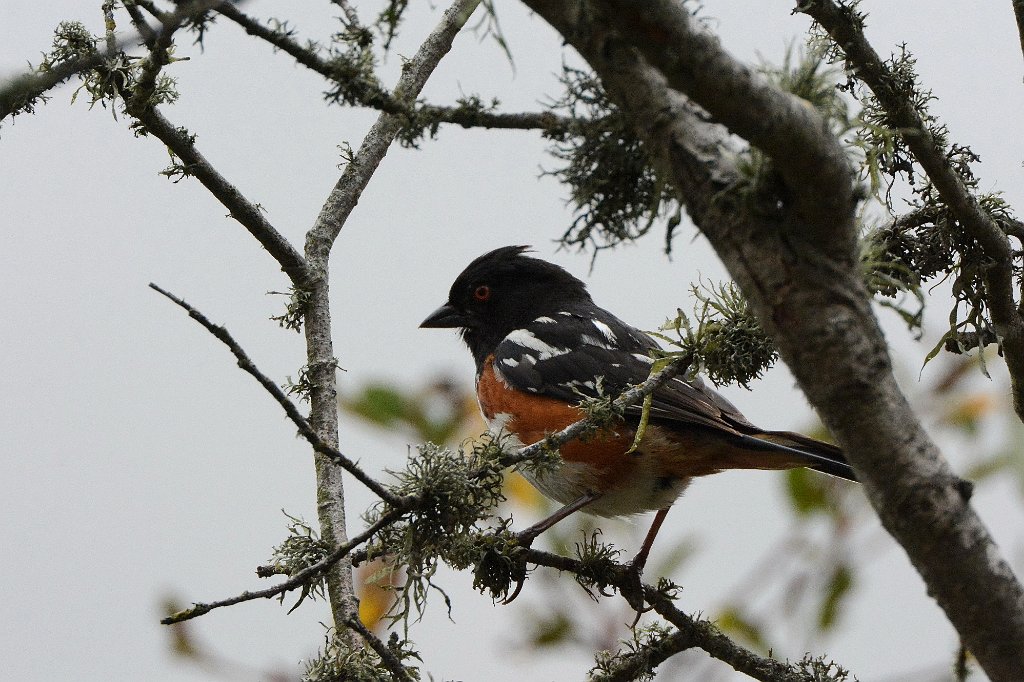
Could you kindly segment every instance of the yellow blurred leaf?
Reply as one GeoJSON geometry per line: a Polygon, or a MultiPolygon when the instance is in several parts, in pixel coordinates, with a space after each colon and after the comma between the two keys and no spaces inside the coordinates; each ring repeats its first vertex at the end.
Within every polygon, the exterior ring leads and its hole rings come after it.
{"type": "Polygon", "coordinates": [[[972,432],[976,431],[979,421],[995,411],[998,407],[998,403],[990,393],[976,393],[965,397],[955,402],[942,416],[943,421],[948,424],[972,432]]]}
{"type": "Polygon", "coordinates": [[[396,593],[393,588],[399,578],[396,572],[388,569],[383,560],[378,559],[362,564],[357,571],[357,595],[359,599],[359,618],[367,628],[374,631],[379,630],[385,616],[391,608],[395,600],[396,593]]]}
{"type": "Polygon", "coordinates": [[[768,651],[769,647],[759,626],[747,618],[735,607],[727,607],[714,621],[715,625],[726,633],[739,637],[761,651],[768,651]]]}
{"type": "Polygon", "coordinates": [[[504,494],[509,501],[524,507],[532,509],[544,509],[548,506],[546,500],[537,489],[532,486],[520,473],[512,471],[506,474],[504,481],[504,494]]]}

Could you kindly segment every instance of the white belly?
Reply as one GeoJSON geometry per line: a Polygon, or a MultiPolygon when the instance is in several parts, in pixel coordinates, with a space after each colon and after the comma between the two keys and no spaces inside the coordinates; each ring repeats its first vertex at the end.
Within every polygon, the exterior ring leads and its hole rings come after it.
{"type": "MultiPolygon", "coordinates": [[[[667,478],[655,467],[655,463],[641,452],[627,455],[636,459],[630,477],[622,480],[614,489],[605,490],[602,496],[584,508],[585,512],[604,517],[610,517],[635,514],[658,510],[668,507],[684,492],[691,479],[687,478],[667,478]]],[[[537,469],[528,465],[517,466],[517,470],[538,490],[547,497],[561,504],[567,504],[597,490],[597,478],[594,469],[579,462],[562,461],[554,466],[537,469]]],[[[496,438],[500,439],[507,449],[517,449],[526,445],[503,428],[510,417],[505,414],[499,414],[489,421],[490,432],[496,438]]]]}

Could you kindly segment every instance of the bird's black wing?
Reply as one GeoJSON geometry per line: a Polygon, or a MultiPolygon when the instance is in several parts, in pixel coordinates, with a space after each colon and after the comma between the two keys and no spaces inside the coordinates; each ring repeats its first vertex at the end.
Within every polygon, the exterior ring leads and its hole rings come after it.
{"type": "MultiPolygon", "coordinates": [[[[614,396],[648,378],[654,361],[650,353],[659,347],[650,336],[626,324],[606,311],[597,308],[584,311],[562,311],[538,318],[524,328],[512,332],[500,343],[495,353],[494,367],[513,388],[573,403],[602,394],[614,396]]],[[[667,382],[653,393],[650,417],[662,420],[698,425],[738,433],[756,430],[734,406],[703,383],[699,378],[685,379],[678,377],[667,382]]],[[[627,407],[627,414],[640,416],[641,405],[627,407]]]]}
{"type": "MultiPolygon", "coordinates": [[[[615,396],[650,377],[653,361],[651,352],[659,347],[651,337],[628,325],[603,309],[588,309],[581,311],[564,311],[538,318],[525,327],[506,336],[496,349],[493,368],[511,387],[575,404],[587,397],[615,396]]],[[[764,431],[747,420],[737,408],[697,377],[674,377],[654,391],[649,415],[651,419],[668,426],[709,428],[729,438],[734,444],[745,449],[796,455],[806,460],[806,466],[850,480],[857,478],[839,448],[796,433],[781,431],[764,431]]],[[[642,411],[640,403],[626,408],[626,415],[639,417],[642,411]]]]}

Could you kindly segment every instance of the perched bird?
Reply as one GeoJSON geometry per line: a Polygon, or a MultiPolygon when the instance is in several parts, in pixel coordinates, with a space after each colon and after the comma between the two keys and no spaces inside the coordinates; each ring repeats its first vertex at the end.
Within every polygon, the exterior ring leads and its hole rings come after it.
{"type": "MultiPolygon", "coordinates": [[[[585,416],[578,404],[584,396],[616,395],[650,377],[657,342],[594,303],[583,282],[555,264],[524,255],[528,247],[511,245],[486,253],[469,264],[453,283],[447,301],[420,324],[421,328],[458,328],[476,363],[476,390],[480,408],[492,432],[511,439],[515,445],[535,443],[585,416]]],[[[734,406],[697,377],[674,377],[653,392],[648,425],[639,446],[629,453],[642,410],[639,404],[626,408],[625,422],[609,426],[584,441],[572,441],[559,448],[563,462],[558,468],[522,472],[541,493],[566,506],[520,535],[527,541],[579,508],[603,517],[657,511],[654,523],[633,563],[641,569],[667,510],[695,477],[732,469],[785,469],[805,467],[850,480],[857,478],[838,447],[792,432],[763,430],[747,420],[734,406]]]]}

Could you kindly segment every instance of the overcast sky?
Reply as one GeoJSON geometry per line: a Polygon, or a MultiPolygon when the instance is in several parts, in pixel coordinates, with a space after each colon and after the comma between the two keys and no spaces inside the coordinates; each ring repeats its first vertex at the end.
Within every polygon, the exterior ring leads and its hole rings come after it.
{"type": "MultiPolygon", "coordinates": [[[[4,304],[0,477],[0,603],[0,676],[9,679],[220,680],[172,657],[167,630],[158,624],[163,599],[212,600],[262,586],[252,572],[285,535],[282,511],[315,519],[312,458],[279,409],[211,336],[145,285],[156,281],[228,327],[266,374],[284,383],[304,362],[303,338],[267,320],[282,311],[286,279],[269,256],[194,180],[173,184],[157,174],[169,161],[158,141],[134,138],[123,121],[81,100],[69,106],[74,86],[66,86],[35,117],[22,116],[0,127],[0,283],[4,304]]],[[[333,321],[343,390],[379,378],[419,385],[444,372],[471,383],[472,361],[453,333],[416,329],[420,320],[444,300],[451,280],[471,258],[500,245],[523,242],[587,280],[596,301],[641,328],[653,329],[679,306],[689,310],[688,282],[722,277],[722,267],[692,227],[681,228],[672,262],[660,255],[661,235],[599,258],[590,272],[588,255],[556,250],[554,241],[572,217],[563,188],[539,171],[556,166],[537,133],[469,131],[448,127],[417,151],[392,148],[339,238],[332,261],[333,321]]],[[[299,246],[338,175],[339,144],[357,146],[376,114],[324,106],[320,79],[222,20],[207,35],[205,55],[183,38],[177,55],[194,57],[167,70],[180,80],[181,102],[165,110],[169,119],[194,131],[205,155],[299,246]]],[[[954,139],[971,145],[982,158],[982,188],[1003,190],[1012,205],[1024,205],[1020,130],[1024,70],[1009,2],[867,1],[870,37],[881,54],[906,41],[954,139]]],[[[702,550],[676,579],[686,585],[681,608],[710,613],[783,532],[788,518],[778,474],[732,473],[697,482],[671,514],[664,543],[693,540],[702,550]]],[[[870,680],[947,663],[957,640],[898,548],[884,538],[838,635],[812,644],[870,680]]],[[[412,635],[436,679],[580,679],[590,665],[589,656],[538,656],[501,642],[530,609],[544,608],[529,588],[513,606],[496,606],[470,591],[468,574],[444,578],[456,599],[453,625],[437,603],[412,635]]],[[[517,3],[497,3],[515,68],[491,39],[462,34],[424,93],[441,105],[469,92],[499,98],[505,111],[532,110],[558,92],[556,78],[564,55],[559,37],[517,3]]],[[[304,606],[288,617],[277,603],[258,602],[219,611],[196,621],[193,629],[218,654],[263,669],[292,671],[322,643],[323,605],[304,606]]],[[[781,0],[705,1],[703,10],[730,50],[742,59],[780,61],[788,43],[801,41],[808,23],[781,0]]],[[[4,0],[0,5],[0,78],[39,61],[59,20],[77,18],[101,33],[100,0],[4,0]]],[[[781,366],[749,392],[733,389],[726,393],[756,423],[775,428],[806,428],[813,416],[781,366]]],[[[976,504],[1019,572],[1022,564],[1020,497],[1008,485],[981,489],[976,504]]],[[[402,465],[408,438],[381,435],[345,417],[341,447],[374,472],[402,465]]],[[[335,31],[330,2],[266,2],[246,5],[254,16],[287,18],[309,38],[335,31]]],[[[933,310],[929,336],[916,345],[882,312],[902,356],[897,365],[912,396],[934,376],[918,377],[920,358],[937,337],[945,312],[933,310]]],[[[395,54],[382,66],[390,81],[437,19],[438,8],[415,2],[395,54]]],[[[353,483],[350,487],[350,528],[371,499],[353,483]]],[[[953,448],[950,457],[962,466],[971,455],[953,448]]],[[[997,364],[993,389],[1006,384],[997,364]]],[[[800,657],[802,643],[780,654],[800,657]]]]}

